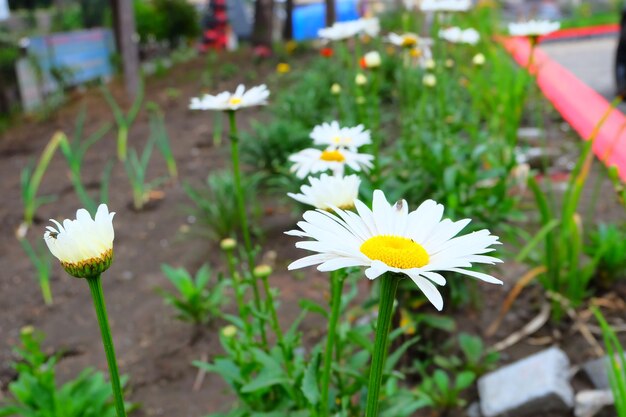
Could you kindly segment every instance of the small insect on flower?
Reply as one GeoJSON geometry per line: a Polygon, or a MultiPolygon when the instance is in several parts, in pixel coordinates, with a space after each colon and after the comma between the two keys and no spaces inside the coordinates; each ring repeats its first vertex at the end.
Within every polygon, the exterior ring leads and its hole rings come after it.
{"type": "Polygon", "coordinates": [[[102,273],[110,266],[113,256],[113,249],[114,231],[112,221],[115,213],[109,213],[107,205],[101,204],[98,208],[94,219],[92,219],[88,211],[82,208],[77,211],[75,220],[65,219],[62,224],[52,219],[51,220],[57,227],[47,226],[44,235],[44,239],[51,253],[59,260],[66,271],[74,277],[83,278],[91,277],[102,273]]]}
{"type": "Polygon", "coordinates": [[[372,210],[359,200],[355,200],[356,214],[333,206],[333,212],[323,210],[307,211],[298,225],[299,229],[285,232],[289,235],[310,239],[296,243],[296,247],[317,253],[304,257],[290,264],[290,270],[316,265],[319,271],[332,271],[355,266],[364,266],[366,278],[375,279],[387,272],[408,276],[439,311],[443,308],[443,298],[435,285],[445,286],[446,280],[440,272],[453,272],[466,275],[489,283],[502,284],[499,280],[487,274],[469,270],[472,264],[494,264],[502,261],[485,253],[493,252],[492,246],[499,244],[498,238],[485,229],[461,236],[456,235],[471,222],[467,219],[454,222],[448,219],[442,219],[444,207],[432,200],[425,201],[415,210],[409,213],[406,201],[390,204],[381,190],[375,190],[372,210]]]}

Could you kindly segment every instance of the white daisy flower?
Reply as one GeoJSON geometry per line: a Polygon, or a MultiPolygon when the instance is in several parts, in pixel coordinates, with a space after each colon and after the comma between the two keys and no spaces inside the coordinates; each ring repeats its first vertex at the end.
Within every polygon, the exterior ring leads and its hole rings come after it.
{"type": "Polygon", "coordinates": [[[461,43],[474,45],[477,44],[480,39],[480,34],[474,28],[469,28],[464,30],[458,27],[450,27],[450,28],[439,30],[439,37],[449,42],[454,43],[461,43]]]}
{"type": "Polygon", "coordinates": [[[191,99],[190,109],[195,110],[233,111],[248,107],[266,105],[270,93],[265,84],[253,87],[247,91],[244,85],[240,83],[234,93],[227,92],[223,92],[217,95],[212,95],[206,94],[200,98],[195,97],[191,99]]]}
{"type": "Polygon", "coordinates": [[[361,181],[357,175],[349,175],[344,177],[334,176],[330,176],[327,174],[321,174],[320,178],[312,177],[308,177],[310,185],[302,185],[301,190],[301,194],[288,193],[288,196],[295,200],[322,210],[331,210],[331,207],[337,207],[343,209],[350,209],[354,207],[354,202],[358,197],[358,192],[361,181]]]}
{"type": "Polygon", "coordinates": [[[518,23],[510,23],[508,27],[509,29],[509,33],[513,36],[523,36],[534,37],[543,36],[553,32],[560,28],[560,23],[544,20],[530,20],[530,21],[518,23]]]}
{"type": "Polygon", "coordinates": [[[362,31],[362,26],[357,19],[353,21],[341,22],[335,22],[332,26],[323,28],[318,30],[318,37],[330,41],[335,41],[347,39],[354,37],[362,31]]]}
{"type": "Polygon", "coordinates": [[[374,157],[371,155],[358,153],[345,149],[337,149],[329,148],[323,151],[313,148],[308,148],[290,156],[288,160],[294,163],[291,168],[291,172],[294,172],[297,177],[303,179],[312,174],[331,170],[335,176],[343,176],[346,165],[356,172],[366,171],[373,166],[372,161],[374,157]]]}
{"type": "Polygon", "coordinates": [[[393,45],[408,48],[413,48],[419,45],[421,41],[421,39],[417,34],[408,32],[400,35],[392,32],[387,35],[387,41],[393,44],[393,45]]]}
{"type": "Polygon", "coordinates": [[[94,219],[92,219],[88,211],[80,208],[76,213],[76,220],[65,219],[62,225],[55,220],[50,219],[57,227],[47,226],[44,235],[44,239],[51,253],[60,260],[67,272],[76,277],[88,277],[96,275],[107,269],[112,264],[114,232],[112,221],[115,213],[110,213],[106,204],[101,204],[98,208],[94,219]]]}
{"type": "Polygon", "coordinates": [[[420,5],[420,9],[424,12],[459,12],[468,11],[472,6],[472,0],[422,0],[420,5]]]}
{"type": "Polygon", "coordinates": [[[341,127],[337,121],[334,121],[315,126],[310,135],[315,145],[326,146],[331,149],[344,148],[356,153],[358,147],[372,143],[371,138],[370,131],[365,129],[364,125],[358,125],[354,127],[341,127]]]}
{"type": "Polygon", "coordinates": [[[372,18],[362,18],[358,20],[361,27],[361,33],[367,35],[371,37],[377,37],[380,32],[380,23],[378,18],[374,17],[372,18]]]}
{"type": "Polygon", "coordinates": [[[285,232],[289,235],[313,239],[296,243],[296,247],[318,253],[300,259],[288,265],[290,270],[316,265],[319,271],[331,271],[354,266],[366,266],[365,275],[370,279],[374,279],[387,272],[407,275],[420,289],[434,306],[440,311],[443,307],[443,298],[434,284],[442,286],[447,282],[440,272],[458,272],[493,284],[503,284],[500,280],[484,273],[468,270],[473,263],[492,264],[502,261],[486,254],[493,251],[492,245],[499,244],[498,238],[485,229],[462,236],[455,236],[471,221],[467,219],[454,222],[448,219],[442,220],[444,206],[429,199],[409,214],[406,200],[399,201],[394,205],[389,204],[381,190],[375,190],[373,198],[373,206],[371,210],[359,200],[355,201],[356,213],[333,207],[334,214],[323,210],[309,211],[303,214],[304,221],[297,222],[300,229],[285,232]]]}

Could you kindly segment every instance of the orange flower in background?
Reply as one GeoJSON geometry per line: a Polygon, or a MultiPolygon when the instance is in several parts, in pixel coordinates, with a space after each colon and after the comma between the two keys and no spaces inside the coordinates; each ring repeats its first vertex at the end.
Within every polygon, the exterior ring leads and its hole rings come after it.
{"type": "Polygon", "coordinates": [[[324,57],[329,58],[333,56],[334,55],[334,51],[332,48],[328,47],[325,47],[320,50],[320,55],[324,57]]]}

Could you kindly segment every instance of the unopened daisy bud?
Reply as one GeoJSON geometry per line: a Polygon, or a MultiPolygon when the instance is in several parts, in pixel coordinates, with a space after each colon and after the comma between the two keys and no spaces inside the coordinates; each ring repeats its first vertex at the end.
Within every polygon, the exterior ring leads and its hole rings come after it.
{"type": "Polygon", "coordinates": [[[51,253],[60,260],[63,267],[71,275],[78,278],[96,277],[110,267],[113,257],[113,248],[114,232],[112,221],[115,213],[110,213],[106,204],[101,204],[98,208],[94,220],[86,209],[81,209],[77,211],[75,220],[64,219],[63,225],[54,220],[50,219],[57,227],[48,226],[44,235],[44,239],[51,253]]]}
{"type": "Polygon", "coordinates": [[[366,102],[366,100],[364,96],[357,96],[355,100],[356,104],[361,105],[365,104],[366,102]]]}
{"type": "Polygon", "coordinates": [[[455,63],[454,60],[450,59],[447,59],[445,62],[445,67],[449,69],[453,68],[455,63]]]}
{"type": "Polygon", "coordinates": [[[220,248],[225,251],[230,251],[234,249],[236,247],[237,243],[235,239],[231,238],[224,238],[220,243],[220,248]]]}
{"type": "Polygon", "coordinates": [[[284,74],[290,72],[290,65],[287,63],[279,63],[276,68],[276,71],[281,74],[284,74]]]}
{"type": "Polygon", "coordinates": [[[20,335],[23,336],[28,336],[33,334],[35,330],[33,326],[31,325],[26,325],[20,329],[20,335]]]}
{"type": "Polygon", "coordinates": [[[331,87],[330,92],[331,90],[331,94],[335,95],[339,95],[341,92],[341,87],[338,83],[334,83],[331,87]]]}
{"type": "Polygon", "coordinates": [[[485,64],[486,60],[485,56],[481,53],[479,53],[475,55],[472,60],[473,64],[477,66],[481,66],[485,64]]]}
{"type": "Polygon", "coordinates": [[[437,81],[435,75],[431,74],[425,74],[422,81],[426,87],[433,87],[436,85],[437,81]]]}
{"type": "Polygon", "coordinates": [[[255,267],[253,271],[253,275],[258,278],[266,278],[270,276],[272,272],[272,268],[268,265],[260,265],[256,267],[255,267]]]}
{"type": "Polygon", "coordinates": [[[224,337],[230,338],[236,335],[237,331],[237,327],[233,325],[228,325],[224,327],[221,332],[224,337]]]}
{"type": "Polygon", "coordinates": [[[358,73],[355,78],[355,81],[356,85],[362,86],[366,84],[367,84],[367,77],[363,74],[362,73],[358,73]]]}
{"type": "Polygon", "coordinates": [[[371,69],[380,67],[381,63],[381,57],[378,51],[372,51],[367,53],[363,56],[363,57],[360,62],[362,68],[371,69]]]}
{"type": "Polygon", "coordinates": [[[436,65],[435,61],[433,59],[429,59],[425,62],[424,66],[426,69],[431,70],[435,69],[436,65]]]}

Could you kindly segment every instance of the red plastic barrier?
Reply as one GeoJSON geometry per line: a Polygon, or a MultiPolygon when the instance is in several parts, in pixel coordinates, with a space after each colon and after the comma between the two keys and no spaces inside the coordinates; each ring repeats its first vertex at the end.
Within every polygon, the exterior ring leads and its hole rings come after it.
{"type": "MultiPolygon", "coordinates": [[[[536,74],[538,85],[545,96],[552,103],[562,116],[584,140],[589,139],[596,126],[610,108],[610,103],[569,71],[551,59],[539,47],[535,47],[533,63],[530,69],[532,73],[536,74]]],[[[613,110],[598,132],[593,147],[595,155],[608,166],[616,166],[623,181],[626,181],[626,117],[618,110],[613,110]]],[[[522,67],[527,67],[531,51],[530,42],[525,38],[506,38],[502,40],[505,47],[522,67]]]]}

